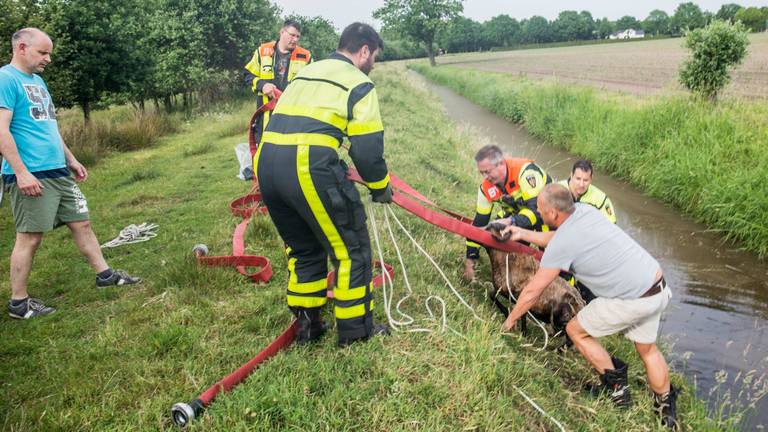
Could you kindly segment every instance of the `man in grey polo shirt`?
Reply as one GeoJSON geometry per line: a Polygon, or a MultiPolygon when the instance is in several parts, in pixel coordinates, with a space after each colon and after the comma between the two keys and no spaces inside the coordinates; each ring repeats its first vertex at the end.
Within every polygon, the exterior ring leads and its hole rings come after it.
{"type": "Polygon", "coordinates": [[[512,226],[505,229],[502,234],[511,233],[511,240],[530,242],[546,248],[538,271],[522,292],[517,303],[504,323],[503,330],[509,331],[536,301],[544,289],[563,271],[570,272],[592,289],[597,298],[582,309],[565,329],[579,351],[600,375],[600,385],[590,387],[592,391],[608,394],[617,406],[628,406],[631,402],[627,378],[627,364],[609,354],[595,338],[622,332],[629,339],[633,341],[646,369],[649,385],[655,394],[654,404],[664,426],[676,428],[676,389],[670,385],[668,365],[655,343],[661,315],[672,296],[664,281],[659,263],[628,235],[589,205],[574,202],[568,189],[558,184],[546,185],[538,197],[538,209],[545,224],[558,230],[547,232],[535,232],[512,226]]]}

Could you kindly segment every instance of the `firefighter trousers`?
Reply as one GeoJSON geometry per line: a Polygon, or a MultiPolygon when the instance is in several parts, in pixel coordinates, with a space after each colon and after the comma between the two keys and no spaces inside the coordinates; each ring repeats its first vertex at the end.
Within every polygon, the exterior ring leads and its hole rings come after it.
{"type": "Polygon", "coordinates": [[[338,158],[336,148],[308,145],[277,145],[263,142],[256,157],[256,172],[263,200],[280,235],[287,246],[289,278],[287,293],[287,305],[292,308],[319,308],[326,304],[328,257],[336,270],[334,293],[334,311],[340,340],[353,340],[370,336],[373,330],[372,267],[370,241],[366,223],[366,214],[357,189],[346,177],[347,166],[338,158]]]}

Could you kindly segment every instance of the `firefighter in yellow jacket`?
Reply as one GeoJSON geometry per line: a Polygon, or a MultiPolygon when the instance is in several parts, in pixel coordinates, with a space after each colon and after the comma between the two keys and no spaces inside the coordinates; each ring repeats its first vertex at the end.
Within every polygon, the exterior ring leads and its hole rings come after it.
{"type": "MultiPolygon", "coordinates": [[[[536,203],[538,195],[545,185],[553,182],[552,178],[541,168],[531,160],[518,158],[505,158],[500,148],[494,145],[486,145],[478,151],[475,158],[479,172],[484,178],[477,195],[476,212],[473,222],[473,226],[484,227],[491,221],[494,204],[498,204],[500,208],[496,216],[504,219],[499,223],[511,224],[528,229],[539,231],[547,229],[538,212],[536,203]]],[[[479,257],[479,244],[466,239],[467,250],[463,277],[467,280],[473,279],[475,263],[479,257]]]]}
{"type": "Polygon", "coordinates": [[[615,224],[617,221],[615,210],[611,201],[604,192],[592,184],[593,168],[590,162],[586,160],[577,160],[574,164],[569,179],[558,182],[568,188],[575,202],[579,202],[591,205],[597,209],[609,220],[615,224]]]}
{"type": "MultiPolygon", "coordinates": [[[[301,36],[301,25],[297,21],[289,19],[285,21],[280,31],[278,40],[264,43],[255,51],[253,57],[245,67],[245,81],[257,95],[257,109],[266,103],[275,96],[275,90],[283,91],[301,69],[312,61],[312,56],[310,51],[299,46],[298,43],[301,36]]],[[[260,137],[269,118],[269,112],[265,112],[252,126],[256,135],[256,142],[260,142],[260,137]]]]}
{"type": "Polygon", "coordinates": [[[327,329],[321,319],[321,309],[326,303],[327,263],[329,256],[335,268],[334,310],[340,347],[388,331],[387,327],[373,323],[372,257],[364,207],[357,189],[346,177],[348,167],[339,159],[338,150],[345,135],[350,140],[349,154],[375,202],[389,203],[392,199],[387,165],[383,157],[383,129],[376,90],[368,75],[384,43],[374,29],[367,24],[353,23],[342,32],[337,51],[328,58],[305,67],[281,96],[273,112],[256,155],[256,172],[264,202],[279,233],[287,246],[289,278],[286,301],[299,322],[297,342],[306,343],[318,339],[327,329]]]}

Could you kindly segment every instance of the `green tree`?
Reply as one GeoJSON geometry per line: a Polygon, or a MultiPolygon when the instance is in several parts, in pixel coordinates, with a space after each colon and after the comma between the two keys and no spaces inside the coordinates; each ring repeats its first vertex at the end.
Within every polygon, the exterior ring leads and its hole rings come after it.
{"type": "Polygon", "coordinates": [[[730,80],[729,70],[742,62],[746,55],[748,42],[746,27],[741,23],[732,24],[725,21],[715,20],[706,27],[686,32],[684,44],[690,51],[690,56],[682,64],[679,77],[681,83],[691,91],[712,101],[716,100],[718,94],[730,80]]]}
{"type": "Polygon", "coordinates": [[[670,27],[674,34],[682,34],[687,30],[691,30],[703,27],[706,25],[706,18],[700,7],[694,3],[690,2],[681,3],[676,9],[671,19],[670,27]]]}
{"type": "Polygon", "coordinates": [[[667,13],[661,10],[655,9],[649,13],[649,16],[643,21],[642,26],[644,31],[650,34],[657,35],[664,34],[668,34],[669,31],[670,19],[667,13]]]}
{"type": "Polygon", "coordinates": [[[768,10],[764,13],[762,10],[755,7],[750,7],[741,9],[736,13],[734,17],[736,21],[741,21],[751,32],[757,32],[765,30],[766,26],[766,20],[768,20],[768,10]]]}
{"type": "Polygon", "coordinates": [[[36,26],[40,26],[39,9],[39,2],[35,0],[0,0],[0,17],[4,17],[0,21],[0,39],[2,43],[0,50],[0,61],[5,64],[10,62],[12,55],[12,49],[10,43],[10,39],[14,32],[24,27],[36,26]]]}
{"type": "Polygon", "coordinates": [[[734,3],[727,4],[723,4],[718,11],[715,16],[715,18],[720,20],[734,22],[734,19],[737,12],[742,9],[742,6],[734,3]]]}
{"type": "Polygon", "coordinates": [[[552,24],[553,33],[555,38],[562,41],[584,40],[592,38],[595,25],[590,13],[585,11],[578,13],[575,11],[561,11],[557,18],[552,24]]]}
{"type": "Polygon", "coordinates": [[[431,66],[436,66],[434,48],[434,44],[438,31],[446,26],[448,22],[459,15],[463,10],[462,0],[385,0],[385,4],[374,12],[373,16],[383,22],[385,27],[396,29],[425,45],[431,66]]]}
{"type": "Polygon", "coordinates": [[[296,15],[287,17],[300,23],[302,27],[301,45],[311,51],[315,59],[322,59],[334,52],[338,45],[339,35],[331,22],[327,19],[320,16],[308,17],[296,15]]]}
{"type": "Polygon", "coordinates": [[[626,15],[622,17],[616,21],[615,26],[616,31],[620,31],[630,29],[641,29],[641,24],[635,17],[626,15]]]}
{"type": "Polygon", "coordinates": [[[483,39],[483,29],[481,24],[471,19],[461,16],[455,18],[444,28],[440,32],[437,39],[439,46],[450,52],[471,52],[486,48],[488,44],[483,39]]]}
{"type": "Polygon", "coordinates": [[[605,39],[616,30],[614,24],[609,19],[605,17],[596,21],[596,34],[598,39],[605,39]]]}
{"type": "Polygon", "coordinates": [[[126,27],[130,15],[135,9],[136,3],[129,0],[117,3],[106,0],[51,0],[43,4],[42,12],[44,27],[54,41],[54,59],[46,75],[53,94],[55,94],[58,106],[65,107],[76,105],[80,106],[83,112],[85,122],[89,122],[91,110],[108,94],[125,91],[136,70],[136,64],[139,60],[133,47],[136,41],[130,39],[131,34],[126,27]]]}
{"type": "Polygon", "coordinates": [[[527,20],[523,20],[522,25],[521,40],[525,43],[543,43],[553,41],[553,36],[550,24],[546,18],[539,16],[533,16],[527,20]]]}
{"type": "Polygon", "coordinates": [[[520,23],[515,19],[506,14],[498,15],[483,23],[483,38],[489,45],[489,47],[497,47],[502,46],[507,47],[515,44],[519,40],[521,29],[520,23]]]}
{"type": "Polygon", "coordinates": [[[579,13],[582,23],[580,34],[580,39],[584,40],[593,39],[596,37],[597,28],[597,24],[590,12],[584,10],[579,13]]]}

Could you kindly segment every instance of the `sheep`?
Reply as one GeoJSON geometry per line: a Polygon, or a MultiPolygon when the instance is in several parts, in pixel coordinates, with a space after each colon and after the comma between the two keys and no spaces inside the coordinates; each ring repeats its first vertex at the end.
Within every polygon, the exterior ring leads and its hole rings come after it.
{"type": "MultiPolygon", "coordinates": [[[[493,299],[500,295],[508,298],[509,293],[518,298],[522,290],[531,279],[539,267],[538,261],[530,255],[519,253],[508,253],[495,249],[487,248],[490,259],[494,292],[490,293],[493,299]]],[[[538,319],[551,324],[556,332],[564,329],[566,325],[586,304],[577,290],[561,278],[556,278],[543,292],[530,311],[538,319]]]]}

